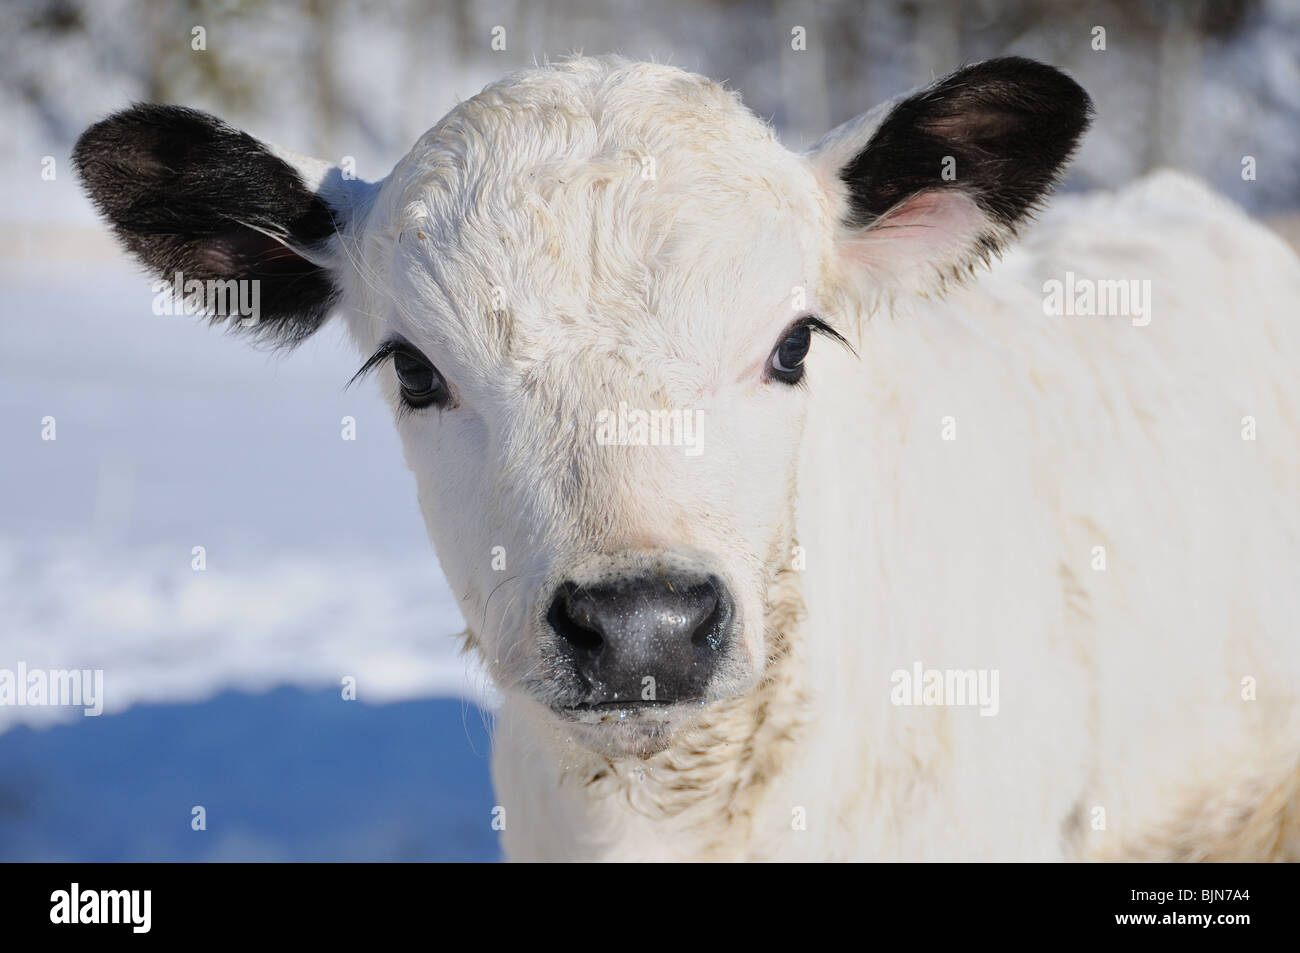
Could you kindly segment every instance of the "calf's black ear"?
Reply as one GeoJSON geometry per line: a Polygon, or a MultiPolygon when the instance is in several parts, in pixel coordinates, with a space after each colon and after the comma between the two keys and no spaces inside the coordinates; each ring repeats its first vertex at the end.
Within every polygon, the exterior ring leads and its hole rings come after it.
{"type": "Polygon", "coordinates": [[[278,343],[295,344],[322,325],[339,293],[331,266],[340,229],[351,209],[347,202],[327,201],[324,194],[343,195],[338,171],[312,159],[291,164],[282,153],[206,113],[176,106],[135,105],[91,126],[77,141],[71,158],[91,199],[129,251],[157,277],[172,282],[256,282],[258,313],[253,320],[230,304],[240,298],[223,294],[204,299],[203,308],[215,318],[240,318],[236,325],[278,343]]]}
{"type": "Polygon", "coordinates": [[[841,245],[849,264],[866,270],[879,283],[895,290],[927,291],[942,287],[947,278],[960,277],[1009,242],[1058,180],[1091,120],[1092,102],[1081,87],[1061,71],[1025,58],[1005,57],[971,65],[840,127],[815,146],[809,157],[824,187],[831,192],[840,216],[841,245]]]}

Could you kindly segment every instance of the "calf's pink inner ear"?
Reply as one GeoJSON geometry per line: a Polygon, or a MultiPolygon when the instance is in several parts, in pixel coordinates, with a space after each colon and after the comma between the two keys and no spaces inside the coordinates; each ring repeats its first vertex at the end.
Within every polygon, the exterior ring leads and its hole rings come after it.
{"type": "Polygon", "coordinates": [[[916,193],[880,217],[868,229],[842,229],[839,243],[841,254],[853,266],[883,275],[927,263],[935,263],[962,258],[968,249],[979,248],[990,223],[973,199],[961,192],[936,190],[916,193]]]}
{"type": "Polygon", "coordinates": [[[871,113],[834,131],[811,156],[816,172],[839,205],[839,245],[846,263],[865,269],[881,284],[922,292],[964,273],[1002,247],[1040,204],[1061,175],[1090,120],[1092,105],[1087,95],[1071,78],[1051,67],[1024,58],[1006,57],[968,66],[891,105],[880,121],[871,113]]]}

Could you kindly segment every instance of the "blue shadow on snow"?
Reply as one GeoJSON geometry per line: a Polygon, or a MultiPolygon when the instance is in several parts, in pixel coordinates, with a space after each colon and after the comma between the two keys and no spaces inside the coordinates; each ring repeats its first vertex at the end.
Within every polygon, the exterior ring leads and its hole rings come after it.
{"type": "Polygon", "coordinates": [[[497,837],[491,826],[493,803],[488,764],[489,737],[479,708],[452,698],[378,705],[342,701],[337,690],[311,692],[282,687],[261,695],[226,692],[204,703],[139,706],[119,715],[88,718],[44,728],[17,727],[0,736],[0,861],[493,861],[501,858],[497,837]],[[191,808],[206,807],[207,831],[191,830],[191,808]]]}

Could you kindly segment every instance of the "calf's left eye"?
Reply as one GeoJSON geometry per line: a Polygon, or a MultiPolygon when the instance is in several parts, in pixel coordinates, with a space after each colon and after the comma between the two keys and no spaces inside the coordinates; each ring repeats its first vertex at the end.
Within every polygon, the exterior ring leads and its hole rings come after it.
{"type": "Polygon", "coordinates": [[[812,328],[808,323],[802,323],[791,329],[772,353],[769,364],[769,376],[788,384],[798,383],[802,379],[804,372],[803,363],[810,349],[812,328]]]}
{"type": "Polygon", "coordinates": [[[804,362],[809,352],[812,335],[818,334],[836,341],[852,353],[856,353],[847,340],[823,320],[814,316],[807,316],[788,328],[769,358],[766,373],[767,380],[776,380],[789,385],[799,385],[803,380],[805,372],[804,362]]]}

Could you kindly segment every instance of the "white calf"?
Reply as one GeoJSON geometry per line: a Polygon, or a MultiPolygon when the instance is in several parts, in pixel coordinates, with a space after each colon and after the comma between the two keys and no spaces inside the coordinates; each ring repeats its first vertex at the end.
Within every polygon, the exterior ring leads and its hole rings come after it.
{"type": "Polygon", "coordinates": [[[958,281],[1012,239],[1068,159],[1089,118],[1087,95],[1057,70],[1017,58],[977,64],[846,124],[805,155],[793,154],[719,85],[674,69],[602,57],[520,73],[455,108],[377,185],[350,180],[328,165],[265,146],[208,116],[175,107],[135,106],[87,130],[74,155],[91,195],[130,249],[166,278],[258,281],[256,333],[294,343],[339,311],[390,399],[431,537],[478,649],[504,691],[493,765],[514,858],[1295,858],[1300,849],[1298,394],[1300,265],[1284,244],[1196,185],[1169,174],[1047,220],[972,290],[958,281]]]}

